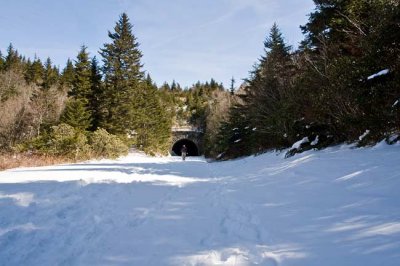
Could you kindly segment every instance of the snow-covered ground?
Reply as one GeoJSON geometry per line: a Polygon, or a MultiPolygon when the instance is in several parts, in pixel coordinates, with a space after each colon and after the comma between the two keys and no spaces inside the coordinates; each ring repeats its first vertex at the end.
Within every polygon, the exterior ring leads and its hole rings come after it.
{"type": "Polygon", "coordinates": [[[202,158],[189,158],[184,163],[177,158],[150,158],[136,153],[115,161],[104,160],[71,165],[35,168],[22,168],[0,172],[0,265],[305,265],[309,266],[384,265],[400,266],[400,147],[381,144],[372,148],[353,149],[348,146],[336,147],[317,152],[311,151],[287,159],[273,153],[221,163],[208,163],[202,158]]]}

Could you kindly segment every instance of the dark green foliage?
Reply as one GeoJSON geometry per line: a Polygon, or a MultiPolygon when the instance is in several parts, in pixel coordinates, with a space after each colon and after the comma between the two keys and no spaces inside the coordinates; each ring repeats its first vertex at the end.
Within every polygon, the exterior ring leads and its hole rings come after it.
{"type": "Polygon", "coordinates": [[[196,127],[201,130],[204,130],[206,126],[206,113],[209,101],[213,99],[212,95],[214,91],[224,91],[223,85],[218,83],[213,79],[211,79],[210,82],[206,82],[204,83],[198,82],[195,84],[184,93],[183,94],[186,98],[186,105],[187,109],[183,113],[183,118],[185,115],[188,122],[196,127]]]}
{"type": "Polygon", "coordinates": [[[82,46],[80,51],[77,56],[74,67],[74,78],[72,81],[72,88],[68,94],[69,96],[80,100],[86,104],[88,103],[89,96],[91,92],[91,75],[92,77],[91,63],[89,59],[89,55],[87,51],[87,46],[82,46]]]}
{"type": "Polygon", "coordinates": [[[101,80],[102,78],[96,57],[93,57],[92,61],[91,62],[91,75],[90,77],[91,81],[91,85],[90,92],[88,96],[88,100],[89,100],[88,104],[90,112],[91,112],[92,119],[92,123],[91,130],[96,130],[99,126],[101,118],[101,106],[100,102],[102,91],[102,84],[101,80]]]}
{"type": "Polygon", "coordinates": [[[283,39],[276,25],[272,27],[269,37],[265,43],[266,53],[260,60],[248,81],[245,95],[241,96],[242,103],[234,107],[240,111],[231,110],[229,120],[220,128],[221,142],[220,149],[229,157],[239,156],[264,150],[289,147],[295,142],[306,137],[310,140],[298,149],[290,150],[289,155],[307,149],[320,148],[345,141],[353,142],[358,141],[361,146],[375,143],[383,138],[391,139],[390,134],[399,134],[400,90],[399,64],[400,40],[400,5],[395,1],[379,0],[375,1],[355,0],[347,1],[315,0],[316,8],[306,25],[302,27],[305,38],[299,50],[291,53],[290,48],[284,44],[283,39]],[[246,136],[241,129],[247,123],[258,129],[243,141],[243,146],[227,141],[230,137],[227,128],[238,128],[238,136],[246,136]],[[382,70],[387,70],[388,74],[371,78],[367,77],[382,70]],[[357,140],[366,130],[370,132],[362,141],[357,140]]]}
{"type": "Polygon", "coordinates": [[[71,82],[71,89],[68,93],[69,97],[69,101],[67,102],[66,107],[62,116],[61,119],[62,122],[68,124],[81,130],[86,130],[91,128],[92,114],[89,105],[90,98],[92,90],[92,75],[91,64],[89,60],[89,56],[86,50],[86,46],[82,46],[80,51],[75,62],[73,80],[70,76],[70,81],[64,80],[66,82],[71,82]]]}
{"type": "Polygon", "coordinates": [[[143,83],[143,88],[138,91],[133,107],[132,113],[133,119],[133,126],[135,135],[135,145],[149,153],[158,153],[165,154],[169,149],[169,142],[171,135],[171,114],[166,111],[167,106],[163,104],[159,95],[156,87],[143,83]]]}
{"type": "Polygon", "coordinates": [[[43,82],[43,78],[45,70],[43,65],[40,59],[36,57],[32,63],[27,65],[27,69],[25,72],[25,78],[28,83],[33,83],[37,85],[38,86],[42,86],[43,82]]]}
{"type": "Polygon", "coordinates": [[[309,23],[302,30],[308,35],[304,43],[304,56],[308,58],[311,67],[303,75],[309,79],[320,79],[308,88],[319,92],[310,94],[320,98],[312,108],[319,123],[328,124],[331,132],[337,140],[356,140],[366,129],[370,129],[375,141],[381,138],[388,132],[395,130],[396,126],[392,110],[393,103],[399,98],[400,92],[398,86],[394,85],[398,79],[399,28],[399,6],[393,2],[387,1],[368,1],[355,0],[334,2],[328,5],[323,1],[318,1],[316,11],[311,15],[309,23]],[[379,78],[368,80],[367,77],[383,69],[389,69],[390,74],[379,78]]]}
{"type": "Polygon", "coordinates": [[[100,126],[110,132],[117,134],[125,134],[130,132],[133,128],[134,119],[132,109],[135,103],[138,92],[141,89],[140,84],[143,77],[140,60],[142,56],[141,52],[138,48],[139,45],[135,37],[132,33],[132,27],[126,14],[124,12],[114,28],[114,32],[109,32],[108,36],[111,40],[111,43],[106,43],[100,53],[103,58],[103,64],[104,86],[100,101],[101,101],[102,115],[100,122],[100,126]]]}
{"type": "Polygon", "coordinates": [[[42,85],[43,89],[48,90],[49,88],[57,83],[59,78],[59,73],[57,68],[53,66],[50,58],[47,58],[47,59],[44,65],[43,75],[42,80],[43,80],[42,85]]]}
{"type": "Polygon", "coordinates": [[[83,130],[83,131],[89,129],[91,125],[91,114],[87,109],[87,104],[81,100],[79,99],[71,98],[66,104],[66,106],[62,115],[60,119],[60,121],[78,129],[83,130]]]}
{"type": "Polygon", "coordinates": [[[75,72],[73,64],[71,60],[69,59],[68,58],[66,65],[67,66],[63,69],[60,80],[61,80],[61,85],[65,87],[68,91],[68,92],[72,90],[75,78],[75,72]]]}
{"type": "MultiPolygon", "coordinates": [[[[6,57],[0,56],[0,71],[5,71],[4,75],[0,73],[4,79],[0,89],[1,110],[11,110],[10,115],[0,117],[0,134],[9,135],[10,130],[19,131],[12,135],[17,138],[3,138],[0,142],[8,147],[36,137],[34,142],[40,143],[35,147],[42,152],[71,157],[72,153],[82,149],[81,145],[86,146],[88,141],[81,137],[102,126],[108,130],[123,137],[125,142],[133,144],[149,153],[165,154],[169,149],[169,143],[171,135],[171,125],[174,111],[169,102],[173,97],[166,97],[159,91],[149,75],[144,79],[140,61],[142,55],[135,37],[131,32],[132,27],[126,14],[122,14],[114,29],[114,33],[108,32],[112,42],[105,44],[100,53],[103,58],[103,65],[101,70],[95,57],[90,60],[86,47],[82,46],[73,65],[70,59],[60,75],[58,70],[48,58],[44,64],[36,57],[33,62],[19,55],[11,44],[6,57]],[[49,142],[55,144],[49,146],[49,150],[45,147],[49,142]],[[57,142],[60,138],[66,141],[57,142]],[[68,99],[64,96],[68,91],[68,99]],[[64,123],[58,126],[59,121],[64,123]]],[[[114,157],[121,153],[121,146],[115,140],[115,136],[106,134],[97,130],[99,135],[112,140],[107,146],[117,145],[114,151],[110,150],[103,154],[98,150],[90,156],[110,156],[114,157]]],[[[174,90],[181,91],[179,84],[175,83],[174,90]]],[[[85,158],[76,153],[73,158],[85,158]]],[[[92,141],[97,144],[102,141],[92,141]]]]}
{"type": "Polygon", "coordinates": [[[234,95],[235,91],[234,84],[235,86],[235,80],[232,76],[231,81],[230,91],[231,95],[234,95]]]}
{"type": "Polygon", "coordinates": [[[124,12],[116,24],[113,33],[109,32],[111,43],[106,43],[100,53],[103,58],[103,67],[104,83],[101,87],[101,92],[96,99],[97,103],[96,119],[98,122],[96,126],[99,126],[114,134],[126,136],[127,135],[133,138],[133,144],[149,153],[166,153],[169,147],[167,147],[171,133],[171,115],[165,112],[165,106],[161,99],[156,87],[152,81],[149,75],[144,80],[144,74],[141,68],[142,66],[140,62],[142,55],[135,37],[132,33],[132,27],[126,14],[124,12]]]}
{"type": "Polygon", "coordinates": [[[265,55],[260,60],[252,72],[250,77],[247,82],[245,93],[240,96],[241,100],[236,104],[231,107],[229,114],[229,120],[222,124],[219,134],[220,152],[225,152],[225,158],[228,158],[255,153],[272,148],[281,148],[288,145],[288,135],[290,134],[291,128],[298,114],[293,112],[293,95],[291,88],[292,76],[294,72],[294,65],[290,53],[291,47],[286,45],[282,36],[276,24],[274,24],[270,32],[269,36],[264,43],[265,49],[265,55]]]}
{"type": "Polygon", "coordinates": [[[298,118],[292,110],[293,96],[291,88],[291,83],[294,72],[294,68],[290,53],[291,47],[286,45],[282,36],[276,24],[274,24],[272,28],[269,36],[264,43],[265,49],[265,56],[262,57],[258,66],[253,72],[253,76],[249,79],[244,102],[246,106],[249,121],[253,127],[258,128],[254,133],[255,151],[278,146],[278,148],[285,145],[285,135],[288,135],[292,124],[298,118]]]}
{"type": "Polygon", "coordinates": [[[257,128],[251,126],[248,119],[246,115],[248,114],[244,109],[245,107],[241,104],[234,104],[229,111],[229,119],[221,123],[216,139],[217,143],[216,149],[217,159],[228,159],[246,155],[250,155],[253,151],[252,143],[253,137],[254,132],[257,128]]]}
{"type": "Polygon", "coordinates": [[[316,9],[310,15],[308,23],[300,28],[306,36],[298,50],[294,51],[287,45],[277,25],[273,25],[264,43],[265,51],[255,66],[245,84],[235,90],[233,77],[229,92],[213,79],[204,83],[198,82],[189,88],[182,89],[178,82],[165,83],[158,89],[148,73],[145,78],[141,62],[142,54],[127,15],[122,14],[113,31],[109,33],[110,40],[100,51],[103,63],[100,70],[96,58],[90,59],[84,45],[80,51],[74,64],[69,59],[61,75],[49,58],[43,64],[36,56],[33,61],[20,55],[10,43],[6,54],[0,56],[0,146],[7,149],[33,138],[38,142],[38,150],[53,154],[79,158],[86,156],[116,156],[126,148],[107,151],[111,146],[122,147],[115,136],[110,136],[107,131],[120,137],[127,143],[133,144],[149,153],[165,153],[169,148],[172,126],[193,126],[205,134],[205,151],[207,155],[229,158],[262,152],[266,150],[287,148],[297,141],[308,138],[300,148],[289,150],[288,155],[308,149],[318,149],[341,142],[356,142],[360,145],[371,145],[384,138],[391,144],[399,139],[400,127],[400,9],[398,1],[378,0],[374,1],[358,0],[341,1],[325,0],[315,0],[316,9]],[[386,70],[384,75],[369,78],[372,74],[386,70]],[[97,128],[105,128],[97,130],[96,137],[89,137],[97,128]],[[58,125],[62,111],[61,121],[70,125],[58,125]],[[365,132],[369,132],[363,139],[358,138],[365,132]],[[52,143],[49,149],[44,148],[48,143],[52,143]]]}
{"type": "Polygon", "coordinates": [[[19,54],[17,50],[16,51],[11,43],[10,44],[7,49],[7,55],[5,58],[3,70],[9,70],[22,71],[23,69],[23,65],[22,58],[19,54]]]}

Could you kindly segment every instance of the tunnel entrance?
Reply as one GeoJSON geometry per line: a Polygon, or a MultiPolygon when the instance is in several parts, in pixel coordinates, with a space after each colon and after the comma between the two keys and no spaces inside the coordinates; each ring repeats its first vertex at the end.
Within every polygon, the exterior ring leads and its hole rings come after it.
{"type": "Polygon", "coordinates": [[[181,156],[181,150],[183,145],[185,145],[187,149],[187,155],[190,156],[199,156],[199,151],[197,145],[192,141],[188,139],[181,139],[174,143],[173,147],[172,148],[173,155],[181,156]]]}

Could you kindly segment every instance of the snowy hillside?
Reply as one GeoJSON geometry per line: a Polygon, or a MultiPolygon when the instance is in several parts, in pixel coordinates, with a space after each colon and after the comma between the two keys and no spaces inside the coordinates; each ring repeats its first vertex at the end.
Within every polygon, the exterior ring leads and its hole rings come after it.
{"type": "Polygon", "coordinates": [[[302,153],[288,159],[274,153],[221,163],[208,163],[202,158],[190,158],[185,163],[176,158],[150,158],[136,153],[115,161],[104,160],[72,165],[8,170],[0,173],[0,265],[308,265],[322,266],[369,265],[400,265],[400,147],[381,144],[372,148],[352,149],[348,146],[330,148],[323,151],[302,153]]]}

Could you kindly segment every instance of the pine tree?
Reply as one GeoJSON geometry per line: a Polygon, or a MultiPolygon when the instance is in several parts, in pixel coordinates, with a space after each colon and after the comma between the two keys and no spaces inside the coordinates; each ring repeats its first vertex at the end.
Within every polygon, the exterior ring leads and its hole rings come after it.
{"type": "Polygon", "coordinates": [[[254,150],[265,149],[271,146],[282,146],[283,136],[289,132],[291,120],[296,120],[290,115],[298,115],[291,112],[290,107],[292,93],[291,90],[291,81],[293,68],[290,53],[291,47],[285,44],[282,34],[275,23],[271,29],[269,36],[264,43],[265,55],[261,57],[258,67],[254,70],[253,75],[250,79],[245,100],[248,110],[248,116],[251,126],[257,128],[254,134],[255,142],[254,150]]]}
{"type": "Polygon", "coordinates": [[[290,128],[290,123],[294,120],[293,116],[298,115],[291,110],[292,96],[292,87],[291,83],[293,67],[290,53],[291,47],[285,44],[282,34],[275,23],[271,29],[269,34],[264,43],[265,54],[261,58],[248,79],[245,94],[239,95],[236,103],[232,105],[229,111],[229,119],[221,124],[217,138],[218,142],[217,149],[217,153],[224,153],[227,158],[240,156],[258,152],[270,148],[284,147],[287,143],[284,137],[290,128]]]}
{"type": "Polygon", "coordinates": [[[171,85],[171,91],[176,91],[177,90],[177,86],[175,81],[174,79],[171,85]]]}
{"type": "Polygon", "coordinates": [[[50,58],[47,58],[47,59],[44,65],[44,69],[42,79],[43,79],[42,88],[48,90],[49,88],[57,83],[59,74],[57,69],[54,66],[53,68],[52,62],[50,58]]]}
{"type": "Polygon", "coordinates": [[[167,92],[171,90],[171,89],[170,85],[166,82],[164,82],[160,89],[160,90],[165,91],[167,92]]]}
{"type": "Polygon", "coordinates": [[[6,70],[10,70],[10,69],[22,71],[23,66],[22,65],[22,61],[21,57],[18,52],[18,51],[14,49],[13,44],[12,46],[11,42],[7,49],[7,56],[5,57],[4,68],[6,70]]]}
{"type": "Polygon", "coordinates": [[[110,43],[106,43],[100,53],[103,58],[104,92],[101,99],[102,116],[100,122],[100,126],[112,133],[117,134],[124,134],[133,130],[134,119],[133,112],[133,105],[137,100],[138,90],[140,90],[140,82],[143,77],[142,66],[140,62],[142,54],[138,47],[139,45],[135,37],[132,33],[132,26],[126,13],[123,13],[114,28],[114,32],[109,32],[110,43]]]}
{"type": "Polygon", "coordinates": [[[234,95],[235,89],[234,87],[235,81],[234,77],[231,78],[230,91],[231,95],[234,95]]]}
{"type": "Polygon", "coordinates": [[[87,51],[86,52],[87,47],[82,46],[80,52],[78,53],[74,68],[74,77],[72,81],[72,85],[71,89],[68,93],[70,99],[67,104],[63,115],[61,120],[65,123],[78,128],[82,130],[86,130],[91,127],[92,117],[91,111],[89,105],[91,95],[92,83],[92,78],[91,65],[89,59],[89,55],[87,51]]]}
{"type": "Polygon", "coordinates": [[[101,99],[102,89],[102,85],[101,81],[102,77],[98,63],[96,57],[93,57],[91,63],[91,87],[89,97],[89,108],[91,112],[92,116],[92,125],[91,129],[92,131],[96,130],[99,126],[101,117],[101,113],[100,104],[99,100],[101,99]]]}
{"type": "Polygon", "coordinates": [[[135,145],[149,153],[157,153],[165,154],[168,150],[169,140],[171,135],[172,113],[167,111],[168,105],[167,103],[162,103],[156,87],[152,85],[148,86],[148,83],[141,83],[142,89],[138,91],[133,107],[133,127],[136,134],[136,138],[135,145]]]}
{"type": "Polygon", "coordinates": [[[91,114],[87,109],[87,104],[80,99],[70,98],[67,103],[63,113],[60,119],[60,121],[80,130],[84,131],[91,127],[91,114]]]}
{"type": "Polygon", "coordinates": [[[68,92],[72,90],[74,82],[75,76],[75,72],[73,64],[71,60],[69,59],[68,58],[66,65],[66,66],[63,70],[61,76],[61,85],[65,87],[68,92]]]}
{"type": "Polygon", "coordinates": [[[79,52],[75,61],[74,70],[74,79],[72,85],[73,85],[71,91],[69,92],[69,96],[82,101],[83,103],[88,104],[89,100],[89,96],[91,89],[91,74],[92,76],[91,68],[91,64],[89,59],[89,55],[87,51],[87,46],[82,46],[79,52]]]}
{"type": "Polygon", "coordinates": [[[34,60],[31,65],[29,65],[27,70],[26,73],[25,78],[28,83],[34,83],[39,86],[41,86],[43,82],[44,68],[44,67],[40,59],[35,56],[34,60]]]}
{"type": "MultiPolygon", "coordinates": [[[[311,93],[312,113],[315,120],[321,122],[330,128],[330,135],[333,135],[336,141],[355,140],[367,129],[375,133],[375,140],[383,137],[382,133],[394,130],[398,122],[394,115],[393,104],[399,96],[399,88],[396,84],[399,80],[396,69],[399,69],[398,58],[399,45],[398,41],[400,28],[399,7],[396,1],[364,1],[360,0],[338,1],[316,0],[316,9],[310,16],[309,22],[302,29],[306,36],[301,50],[308,63],[303,80],[309,81],[302,86],[307,86],[311,93]],[[390,69],[392,74],[380,79],[369,81],[365,78],[383,69],[390,69]]],[[[372,132],[369,136],[373,136],[372,132]]]]}
{"type": "Polygon", "coordinates": [[[149,73],[147,73],[145,81],[147,85],[147,86],[151,86],[152,87],[157,88],[157,86],[151,77],[149,73]]]}

